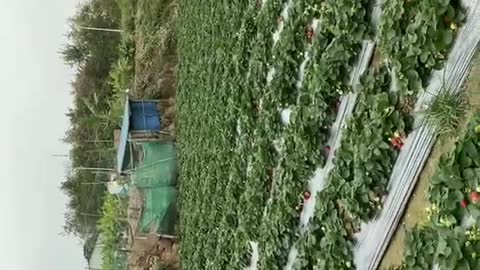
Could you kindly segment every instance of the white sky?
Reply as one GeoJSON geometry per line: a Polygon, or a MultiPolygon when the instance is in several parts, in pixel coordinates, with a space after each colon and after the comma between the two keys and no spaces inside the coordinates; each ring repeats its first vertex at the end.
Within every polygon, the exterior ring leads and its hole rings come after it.
{"type": "Polygon", "coordinates": [[[68,147],[60,142],[68,123],[65,113],[71,102],[69,82],[72,78],[72,72],[63,64],[58,52],[66,40],[64,35],[67,31],[66,19],[72,15],[79,0],[0,0],[0,101],[0,116],[3,121],[0,134],[2,150],[0,154],[1,181],[0,192],[0,229],[2,240],[0,246],[0,269],[19,270],[43,269],[47,270],[78,270],[85,269],[82,248],[77,240],[61,236],[66,199],[58,188],[64,177],[66,160],[51,157],[51,154],[65,154],[68,147]]]}

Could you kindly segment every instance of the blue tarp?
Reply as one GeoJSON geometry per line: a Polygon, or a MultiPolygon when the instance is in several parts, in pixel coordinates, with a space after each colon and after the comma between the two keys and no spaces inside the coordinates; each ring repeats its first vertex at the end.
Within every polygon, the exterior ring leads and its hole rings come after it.
{"type": "Polygon", "coordinates": [[[157,103],[150,101],[130,101],[130,107],[131,111],[130,120],[130,130],[141,131],[160,131],[161,127],[160,116],[157,110],[157,103]]]}

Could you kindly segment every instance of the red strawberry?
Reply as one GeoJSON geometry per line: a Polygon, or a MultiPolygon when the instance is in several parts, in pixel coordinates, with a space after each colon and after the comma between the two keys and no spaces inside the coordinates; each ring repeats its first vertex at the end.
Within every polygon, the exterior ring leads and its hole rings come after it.
{"type": "Polygon", "coordinates": [[[338,112],[340,108],[341,104],[341,101],[339,100],[337,100],[335,106],[336,112],[338,112]]]}
{"type": "Polygon", "coordinates": [[[311,42],[313,38],[314,34],[314,31],[312,27],[310,26],[307,31],[307,38],[308,42],[311,42]]]}
{"type": "Polygon", "coordinates": [[[401,143],[398,143],[397,148],[398,150],[402,150],[403,146],[404,146],[403,142],[399,142],[401,143]]]}
{"type": "Polygon", "coordinates": [[[308,200],[311,196],[311,192],[309,191],[305,191],[304,194],[304,200],[308,200]]]}
{"type": "Polygon", "coordinates": [[[403,143],[401,139],[397,137],[394,137],[390,139],[390,142],[395,149],[400,150],[402,149],[403,145],[403,143]]]}
{"type": "Polygon", "coordinates": [[[466,208],[468,205],[468,201],[464,199],[464,200],[461,201],[461,206],[462,208],[466,208]]]}
{"type": "Polygon", "coordinates": [[[390,137],[390,142],[392,146],[396,147],[397,145],[397,138],[393,137],[391,139],[390,137]]]}
{"type": "Polygon", "coordinates": [[[324,150],[328,156],[329,153],[330,155],[331,147],[327,145],[328,146],[325,146],[324,150]]]}
{"type": "Polygon", "coordinates": [[[477,191],[472,191],[470,194],[470,198],[473,203],[479,203],[480,201],[480,193],[476,192],[477,191]]]}

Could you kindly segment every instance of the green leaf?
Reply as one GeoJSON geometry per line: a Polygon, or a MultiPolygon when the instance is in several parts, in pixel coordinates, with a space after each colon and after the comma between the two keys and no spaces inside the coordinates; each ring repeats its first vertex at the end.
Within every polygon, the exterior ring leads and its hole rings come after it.
{"type": "Polygon", "coordinates": [[[405,76],[409,81],[414,80],[418,80],[419,78],[419,76],[417,72],[414,69],[410,69],[405,72],[405,76]]]}
{"type": "Polygon", "coordinates": [[[378,101],[377,105],[377,109],[379,112],[383,112],[383,114],[387,116],[390,115],[394,108],[392,107],[394,106],[390,106],[390,103],[388,99],[388,94],[387,96],[385,92],[384,94],[386,95],[382,95],[377,101],[378,101]]]}
{"type": "Polygon", "coordinates": [[[477,180],[480,180],[480,168],[476,168],[474,169],[475,175],[477,180]]]}
{"type": "Polygon", "coordinates": [[[450,1],[451,0],[438,0],[438,2],[441,6],[446,7],[449,5],[450,1]]]}
{"type": "Polygon", "coordinates": [[[480,217],[480,207],[478,205],[470,204],[468,207],[470,213],[474,219],[479,219],[480,217]]]}
{"type": "Polygon", "coordinates": [[[472,159],[465,155],[462,155],[460,158],[460,163],[463,168],[467,168],[471,166],[472,166],[472,159]]]}
{"type": "Polygon", "coordinates": [[[390,149],[390,145],[387,143],[383,141],[379,144],[379,147],[382,149],[388,150],[390,149]]]}
{"type": "Polygon", "coordinates": [[[348,169],[343,169],[342,171],[341,169],[341,174],[344,179],[348,179],[350,176],[350,170],[348,169]]]}
{"type": "Polygon", "coordinates": [[[474,143],[470,140],[468,140],[464,142],[463,147],[463,152],[465,152],[470,158],[474,159],[478,159],[479,157],[479,153],[477,148],[474,143]]]}
{"type": "Polygon", "coordinates": [[[446,243],[445,239],[439,239],[438,242],[437,248],[437,252],[438,254],[442,254],[447,255],[446,252],[447,254],[447,241],[446,243]]]}
{"type": "Polygon", "coordinates": [[[426,63],[430,54],[431,53],[427,50],[426,50],[421,53],[419,58],[422,63],[426,63]]]}
{"type": "MultiPolygon", "coordinates": [[[[421,49],[417,47],[412,46],[408,49],[407,53],[407,57],[420,55],[422,51],[421,49]]],[[[414,43],[416,41],[417,37],[416,35],[412,36],[409,36],[409,42],[414,43]]]]}
{"type": "Polygon", "coordinates": [[[451,177],[447,182],[447,184],[450,188],[455,189],[462,189],[464,186],[464,184],[461,178],[455,177],[451,177]]]}
{"type": "Polygon", "coordinates": [[[405,76],[408,80],[408,85],[411,90],[416,90],[421,88],[421,81],[418,73],[413,69],[409,69],[405,74],[405,76]]]}
{"type": "Polygon", "coordinates": [[[365,144],[361,144],[359,148],[359,152],[361,160],[367,161],[365,160],[367,160],[371,157],[371,153],[370,152],[365,144]]]}
{"type": "Polygon", "coordinates": [[[358,27],[357,26],[355,30],[352,34],[352,37],[356,40],[360,40],[362,39],[364,35],[366,30],[366,26],[363,24],[359,24],[358,27]]]}
{"type": "Polygon", "coordinates": [[[457,263],[455,267],[457,267],[454,269],[459,270],[471,270],[470,266],[467,260],[465,258],[463,259],[462,259],[458,262],[457,263]]]}
{"type": "Polygon", "coordinates": [[[455,8],[451,5],[449,5],[447,9],[446,16],[448,16],[450,18],[454,18],[455,16],[455,8]]]}
{"type": "Polygon", "coordinates": [[[442,43],[442,48],[445,48],[451,45],[449,44],[452,44],[453,38],[453,34],[451,30],[445,30],[441,32],[440,33],[441,36],[440,39],[442,43]]]}
{"type": "Polygon", "coordinates": [[[464,169],[462,174],[465,179],[475,178],[476,176],[475,171],[471,168],[466,168],[468,169],[464,169]]]}
{"type": "Polygon", "coordinates": [[[406,259],[406,264],[411,267],[415,266],[415,257],[413,256],[408,256],[406,259]]]}
{"type": "Polygon", "coordinates": [[[462,10],[456,10],[455,18],[455,22],[459,23],[464,21],[466,17],[465,11],[464,13],[462,10]]]}
{"type": "Polygon", "coordinates": [[[457,190],[452,194],[454,195],[453,198],[455,198],[455,203],[459,202],[464,199],[464,195],[462,191],[461,190],[457,190]]]}
{"type": "Polygon", "coordinates": [[[453,225],[457,224],[457,219],[452,215],[447,215],[445,218],[445,219],[447,222],[447,224],[453,225]]]}

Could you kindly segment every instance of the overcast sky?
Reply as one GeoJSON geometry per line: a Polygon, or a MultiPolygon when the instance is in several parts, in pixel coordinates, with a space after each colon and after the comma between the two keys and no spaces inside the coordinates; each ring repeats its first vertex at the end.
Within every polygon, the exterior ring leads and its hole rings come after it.
{"type": "Polygon", "coordinates": [[[86,263],[83,258],[82,248],[77,240],[61,236],[66,199],[58,188],[64,177],[66,161],[58,158],[52,158],[50,154],[65,154],[68,148],[59,141],[68,125],[65,113],[71,102],[69,82],[72,78],[72,71],[63,64],[57,52],[66,41],[64,35],[67,31],[66,19],[72,15],[79,0],[0,0],[0,102],[0,116],[3,120],[0,135],[2,149],[0,153],[1,170],[0,203],[0,229],[2,240],[0,246],[0,269],[19,270],[43,269],[48,270],[77,270],[85,269],[86,263]]]}

